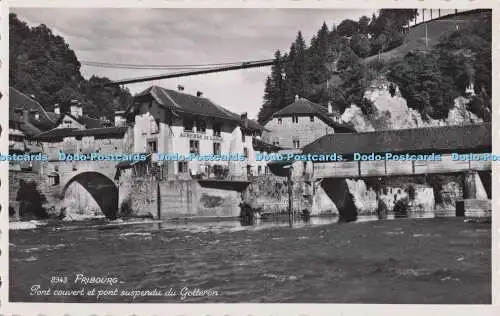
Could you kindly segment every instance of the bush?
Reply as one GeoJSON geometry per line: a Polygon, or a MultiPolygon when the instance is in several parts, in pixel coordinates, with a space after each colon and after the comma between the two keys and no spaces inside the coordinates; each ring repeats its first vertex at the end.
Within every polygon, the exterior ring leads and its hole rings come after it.
{"type": "Polygon", "coordinates": [[[416,191],[414,186],[412,185],[411,184],[408,188],[408,196],[410,201],[414,201],[416,196],[416,191]]]}
{"type": "Polygon", "coordinates": [[[368,115],[366,116],[372,115],[376,113],[376,109],[373,103],[369,100],[365,98],[363,98],[360,104],[360,108],[363,114],[368,115]]]}
{"type": "Polygon", "coordinates": [[[386,204],[382,199],[378,199],[377,212],[378,219],[387,219],[387,215],[389,210],[386,204]]]}
{"type": "Polygon", "coordinates": [[[18,190],[16,200],[20,202],[20,216],[24,218],[31,218],[44,219],[48,217],[48,214],[46,210],[42,205],[47,202],[46,197],[38,190],[36,182],[27,182],[23,180],[20,180],[20,186],[18,190]]]}
{"type": "Polygon", "coordinates": [[[395,203],[394,208],[393,210],[396,217],[407,217],[410,207],[409,208],[409,203],[408,199],[400,199],[395,203]]]}
{"type": "Polygon", "coordinates": [[[120,207],[120,212],[123,217],[127,217],[132,215],[133,211],[132,206],[130,199],[125,199],[127,200],[123,201],[120,207]]]}

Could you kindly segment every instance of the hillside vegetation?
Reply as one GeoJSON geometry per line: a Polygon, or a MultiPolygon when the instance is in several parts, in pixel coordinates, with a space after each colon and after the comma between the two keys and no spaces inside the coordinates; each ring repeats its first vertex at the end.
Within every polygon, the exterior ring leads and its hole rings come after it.
{"type": "Polygon", "coordinates": [[[374,79],[384,77],[395,83],[406,100],[409,108],[416,110],[425,120],[442,119],[447,117],[449,111],[453,108],[456,98],[464,95],[466,87],[473,82],[476,96],[472,97],[466,108],[487,122],[491,118],[491,11],[475,11],[432,21],[427,23],[428,46],[425,50],[425,23],[408,29],[408,22],[417,16],[417,9],[386,9],[369,18],[363,15],[358,22],[346,19],[330,30],[325,22],[307,47],[300,31],[289,52],[283,54],[278,50],[275,55],[276,62],[266,83],[264,99],[264,104],[259,113],[259,122],[264,123],[277,111],[291,103],[297,94],[325,106],[329,100],[341,112],[354,103],[367,115],[375,111],[372,102],[364,97],[364,93],[374,79]]]}
{"type": "Polygon", "coordinates": [[[100,83],[111,82],[108,78],[92,76],[89,80],[83,78],[80,71],[81,65],[73,51],[61,36],[54,35],[48,26],[42,25],[35,27],[30,27],[13,13],[9,17],[10,37],[9,46],[10,54],[9,59],[10,65],[9,72],[10,85],[28,95],[33,95],[46,110],[52,111],[54,104],[59,103],[63,110],[67,108],[71,99],[78,99],[84,105],[84,113],[92,113],[92,116],[103,116],[112,117],[114,110],[126,108],[133,98],[128,90],[118,87],[108,88],[98,87],[100,83]]]}

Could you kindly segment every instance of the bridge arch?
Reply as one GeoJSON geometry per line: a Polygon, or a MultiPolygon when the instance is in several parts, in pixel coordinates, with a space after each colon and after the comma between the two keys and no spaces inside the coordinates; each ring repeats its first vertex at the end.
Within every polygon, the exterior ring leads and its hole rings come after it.
{"type": "Polygon", "coordinates": [[[73,176],[66,182],[62,190],[62,199],[65,199],[68,188],[75,182],[81,185],[95,201],[104,215],[110,219],[116,219],[118,210],[118,186],[108,176],[96,171],[84,171],[73,176]]]}

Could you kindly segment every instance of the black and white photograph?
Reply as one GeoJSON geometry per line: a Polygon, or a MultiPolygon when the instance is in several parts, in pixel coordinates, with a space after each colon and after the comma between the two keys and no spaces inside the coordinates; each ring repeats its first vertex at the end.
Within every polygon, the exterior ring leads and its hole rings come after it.
{"type": "Polygon", "coordinates": [[[8,127],[4,124],[2,137],[8,137],[8,148],[2,148],[0,164],[8,166],[8,179],[2,179],[2,190],[8,190],[8,250],[8,270],[1,277],[11,303],[320,303],[343,304],[493,304],[492,241],[492,168],[500,159],[492,146],[493,90],[492,74],[493,8],[370,8],[360,5],[353,8],[212,8],[10,7],[8,14],[8,87],[2,87],[3,100],[8,101],[8,127]]]}

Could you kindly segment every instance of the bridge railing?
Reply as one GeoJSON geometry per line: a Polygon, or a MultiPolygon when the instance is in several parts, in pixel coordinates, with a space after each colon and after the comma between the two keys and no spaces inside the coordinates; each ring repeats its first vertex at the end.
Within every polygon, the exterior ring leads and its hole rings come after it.
{"type": "Polygon", "coordinates": [[[472,170],[482,171],[485,170],[491,170],[491,160],[452,160],[451,155],[442,155],[441,161],[388,161],[384,160],[376,161],[354,161],[314,163],[313,168],[314,168],[313,175],[314,179],[327,178],[334,178],[384,176],[423,174],[448,173],[472,170]]]}

